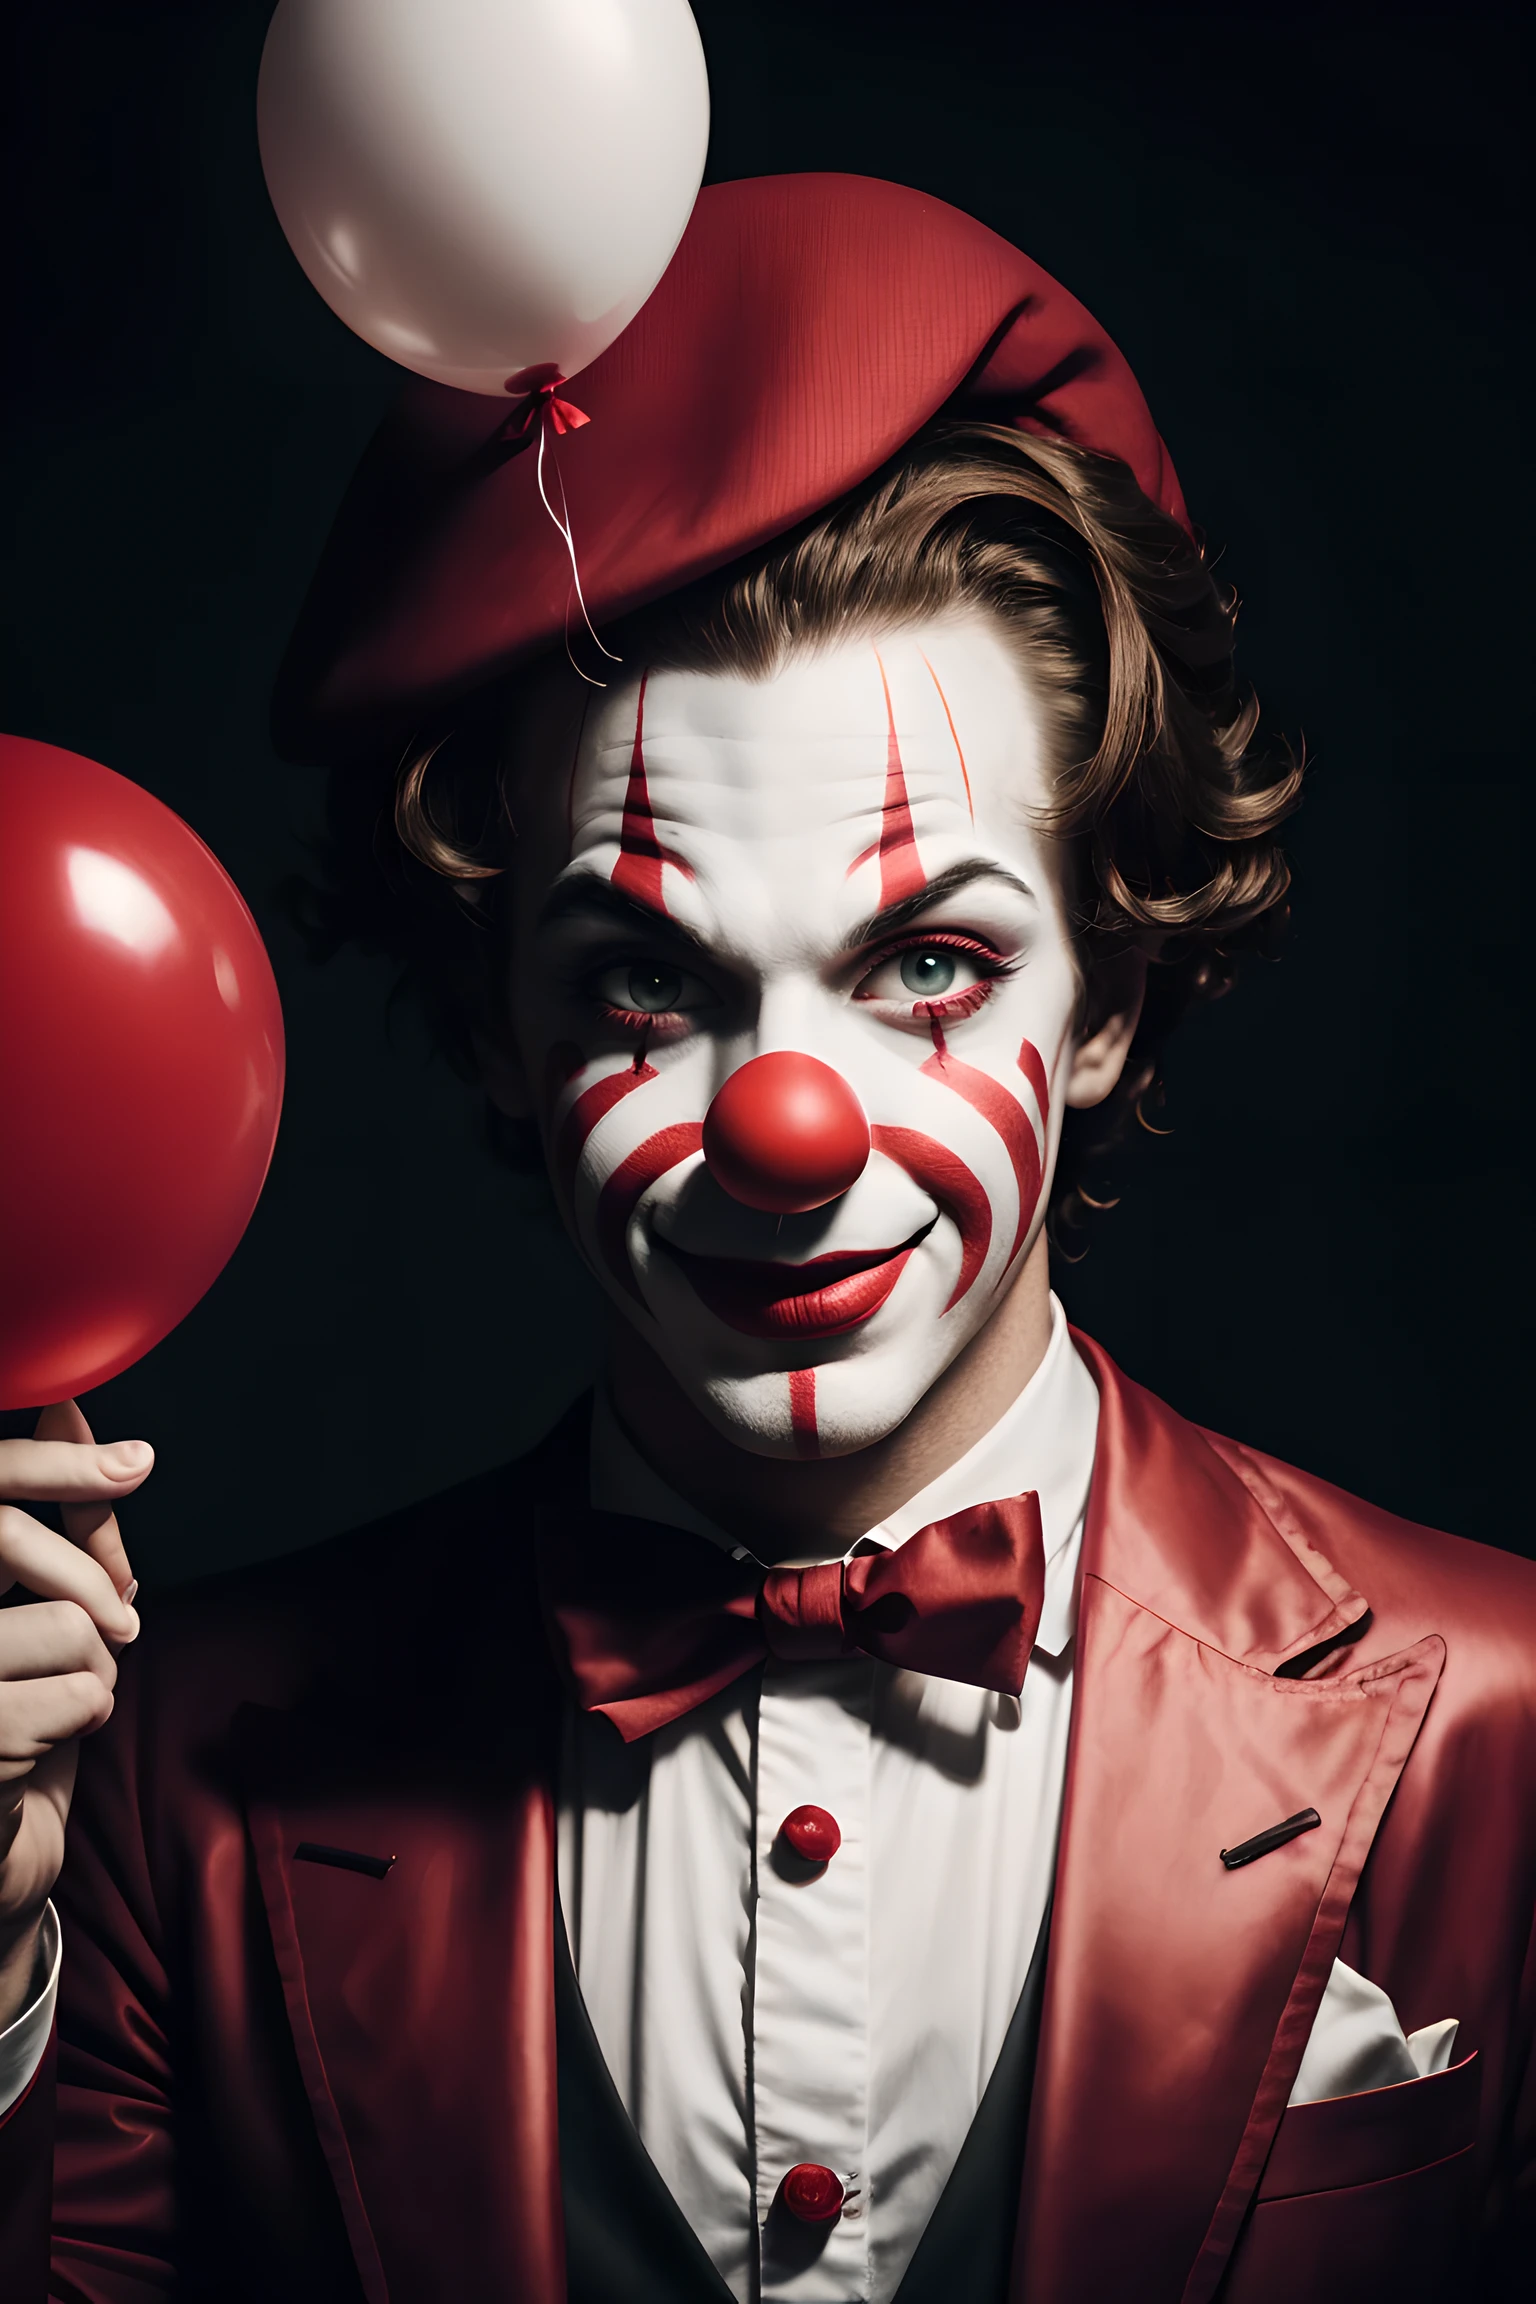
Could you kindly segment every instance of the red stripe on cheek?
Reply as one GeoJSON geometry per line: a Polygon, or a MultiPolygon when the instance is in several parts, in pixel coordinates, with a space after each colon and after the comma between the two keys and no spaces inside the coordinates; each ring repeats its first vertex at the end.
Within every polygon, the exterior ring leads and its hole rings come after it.
{"type": "Polygon", "coordinates": [[[702,1124],[692,1122],[675,1124],[646,1139],[608,1176],[599,1193],[595,1219],[598,1255],[617,1283],[639,1302],[643,1302],[630,1262],[627,1240],[629,1222],[641,1197],[663,1174],[702,1148],[702,1124]]]}
{"type": "Polygon", "coordinates": [[[816,1413],[816,1377],[813,1369],[790,1371],[788,1375],[791,1427],[796,1454],[803,1458],[815,1458],[820,1456],[819,1436],[816,1413]]]}
{"type": "Polygon", "coordinates": [[[1015,1175],[1019,1203],[1017,1227],[1008,1260],[1009,1265],[1017,1253],[1035,1213],[1042,1182],[1040,1148],[1024,1109],[1009,1091],[989,1075],[963,1063],[947,1053],[937,1053],[922,1065],[922,1072],[954,1090],[994,1128],[1005,1146],[1015,1175]]]}
{"type": "Polygon", "coordinates": [[[637,716],[621,826],[620,855],[611,875],[612,883],[652,909],[665,914],[667,909],[663,894],[663,864],[669,864],[692,880],[692,868],[673,850],[662,845],[657,836],[648,791],[643,744],[643,715],[648,673],[642,676],[637,704],[637,716]]]}
{"type": "Polygon", "coordinates": [[[871,1145],[905,1170],[933,1198],[956,1225],[962,1244],[961,1271],[944,1311],[951,1310],[970,1289],[985,1260],[992,1234],[992,1213],[988,1196],[976,1176],[958,1157],[933,1138],[917,1131],[876,1125],[871,1130],[871,1145]]]}
{"type": "Polygon", "coordinates": [[[887,675],[879,653],[875,651],[883,689],[888,725],[886,779],[878,853],[881,872],[881,909],[910,896],[925,887],[925,877],[919,860],[887,675]]]}
{"type": "Polygon", "coordinates": [[[1041,1116],[1042,1129],[1048,1132],[1050,1103],[1049,1084],[1045,1063],[1036,1047],[1027,1038],[1021,1043],[1016,1064],[1028,1081],[1035,1094],[1041,1116]]]}
{"type": "MultiPolygon", "coordinates": [[[[568,1205],[572,1205],[576,1171],[587,1142],[596,1126],[625,1096],[658,1076],[655,1068],[643,1062],[601,1077],[576,1098],[556,1134],[551,1164],[558,1187],[565,1195],[568,1205]]],[[[548,1062],[551,1072],[568,1043],[551,1052],[548,1062]]],[[[556,1086],[565,1084],[572,1075],[568,1070],[556,1086]]]]}

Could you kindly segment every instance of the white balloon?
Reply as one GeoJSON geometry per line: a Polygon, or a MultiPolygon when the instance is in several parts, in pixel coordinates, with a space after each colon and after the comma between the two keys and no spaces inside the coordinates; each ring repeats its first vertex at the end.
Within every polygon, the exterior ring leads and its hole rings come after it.
{"type": "Polygon", "coordinates": [[[280,0],[265,43],[258,89],[258,135],[267,185],[282,227],[311,282],[350,328],[403,366],[471,392],[502,393],[510,374],[549,361],[571,376],[612,342],[649,296],[681,237],[702,177],[708,133],[708,87],[699,36],[687,0],[280,0]]]}

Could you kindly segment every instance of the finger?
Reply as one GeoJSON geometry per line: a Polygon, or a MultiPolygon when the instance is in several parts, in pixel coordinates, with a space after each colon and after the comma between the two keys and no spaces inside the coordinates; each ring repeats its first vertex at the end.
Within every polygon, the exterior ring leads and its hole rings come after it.
{"type": "Polygon", "coordinates": [[[4,1863],[20,1833],[29,1805],[45,1804],[53,1810],[60,1836],[65,1832],[78,1769],[80,1744],[73,1738],[50,1748],[35,1763],[11,1762],[9,1774],[0,1774],[0,1866],[4,1863]]]}
{"type": "Polygon", "coordinates": [[[19,1832],[23,1817],[26,1783],[19,1771],[13,1780],[0,1780],[0,1863],[4,1862],[19,1832]]]}
{"type": "Polygon", "coordinates": [[[77,1401],[72,1398],[44,1407],[40,1412],[32,1435],[35,1440],[53,1441],[95,1446],[95,1435],[77,1401]]]}
{"type": "Polygon", "coordinates": [[[140,1622],[134,1610],[122,1600],[105,1569],[87,1554],[16,1507],[0,1503],[0,1592],[19,1582],[43,1600],[72,1600],[84,1608],[104,1638],[123,1644],[136,1638],[140,1622]]]}
{"type": "Polygon", "coordinates": [[[0,1780],[27,1770],[53,1747],[100,1727],[110,1717],[114,1698],[93,1673],[80,1673],[0,1685],[0,1780]]]}
{"type": "Polygon", "coordinates": [[[115,1684],[118,1665],[87,1612],[72,1600],[41,1601],[0,1611],[0,1683],[85,1670],[94,1672],[110,1690],[115,1684]]]}
{"type": "Polygon", "coordinates": [[[118,1593],[129,1604],[134,1600],[138,1587],[120,1532],[115,1514],[107,1506],[65,1506],[60,1510],[65,1536],[101,1565],[118,1593]]]}
{"type": "MultiPolygon", "coordinates": [[[[61,1515],[65,1535],[103,1565],[117,1591],[131,1603],[138,1589],[115,1515],[109,1504],[64,1504],[61,1515]]],[[[94,1437],[89,1424],[74,1399],[43,1409],[33,1435],[35,1441],[68,1443],[78,1446],[94,1446],[94,1437]]]]}
{"type": "Polygon", "coordinates": [[[27,1502],[114,1502],[129,1494],[141,1484],[153,1467],[153,1451],[142,1440],[88,1446],[47,1438],[0,1440],[0,1497],[27,1502]]]}

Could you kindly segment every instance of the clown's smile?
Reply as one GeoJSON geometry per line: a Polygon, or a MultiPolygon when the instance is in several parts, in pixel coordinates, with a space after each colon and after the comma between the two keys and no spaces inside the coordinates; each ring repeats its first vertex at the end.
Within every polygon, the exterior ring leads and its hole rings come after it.
{"type": "Polygon", "coordinates": [[[568,1224],[602,1284],[717,1428],[759,1453],[826,1454],[861,1448],[893,1429],[995,1311],[1037,1235],[1079,989],[1054,843],[1036,827],[1051,792],[1043,714],[1001,632],[975,614],[840,643],[761,678],[660,668],[639,671],[589,706],[564,793],[520,796],[519,933],[514,989],[519,1038],[542,1083],[541,1127],[568,1224]]]}
{"type": "Polygon", "coordinates": [[[838,1336],[859,1327],[884,1305],[899,1280],[909,1257],[932,1226],[894,1250],[822,1254],[793,1265],[770,1260],[697,1256],[663,1243],[709,1311],[741,1335],[794,1340],[838,1336]]]}

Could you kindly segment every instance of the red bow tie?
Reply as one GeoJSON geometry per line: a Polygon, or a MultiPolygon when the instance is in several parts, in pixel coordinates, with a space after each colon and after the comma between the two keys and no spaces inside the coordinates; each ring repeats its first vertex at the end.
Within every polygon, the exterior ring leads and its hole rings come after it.
{"type": "Polygon", "coordinates": [[[809,1568],[768,1568],[734,1560],[707,1539],[652,1522],[599,1513],[541,1515],[537,1546],[539,1585],[554,1644],[583,1710],[605,1712],[629,1743],[682,1716],[764,1660],[814,1661],[862,1653],[896,1667],[1017,1695],[1022,1687],[1043,1603],[1044,1550],[1037,1496],[1033,1493],[981,1505],[925,1527],[896,1549],[809,1568]]]}

